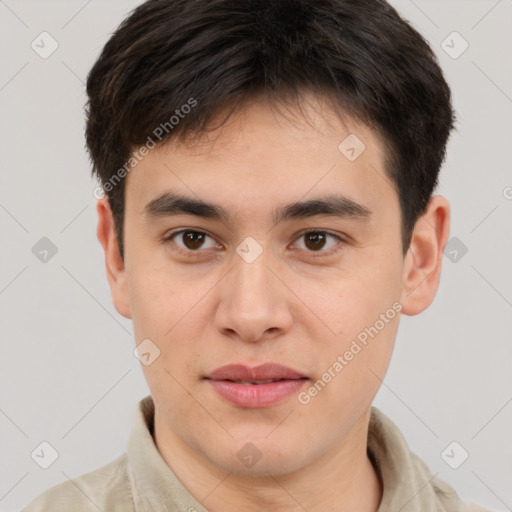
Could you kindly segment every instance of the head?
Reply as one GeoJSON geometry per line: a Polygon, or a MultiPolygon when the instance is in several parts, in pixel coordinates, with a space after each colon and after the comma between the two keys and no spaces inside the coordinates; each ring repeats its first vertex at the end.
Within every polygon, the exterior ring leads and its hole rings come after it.
{"type": "Polygon", "coordinates": [[[98,236],[105,250],[107,273],[117,311],[132,320],[137,344],[149,339],[153,362],[143,367],[155,404],[160,428],[172,442],[180,443],[208,464],[234,472],[283,474],[307,466],[353,435],[367,419],[370,406],[389,363],[401,313],[415,315],[430,305],[438,286],[442,250],[449,232],[449,208],[445,199],[433,195],[454,118],[447,84],[428,44],[384,0],[192,1],[149,0],[136,9],[111,37],[88,76],[87,143],[93,166],[107,196],[98,201],[98,236]],[[251,406],[227,400],[216,384],[215,370],[229,363],[253,368],[265,363],[276,363],[293,369],[301,378],[289,394],[276,402],[251,406]],[[264,457],[252,467],[242,464],[238,452],[252,442],[264,457]]]}

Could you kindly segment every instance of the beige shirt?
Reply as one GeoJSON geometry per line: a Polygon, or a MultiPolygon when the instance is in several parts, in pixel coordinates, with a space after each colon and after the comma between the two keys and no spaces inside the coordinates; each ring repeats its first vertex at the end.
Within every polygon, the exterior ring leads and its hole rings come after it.
{"type": "MultiPolygon", "coordinates": [[[[105,466],[69,481],[58,484],[45,492],[25,508],[22,512],[80,512],[84,511],[121,512],[208,512],[205,508],[192,496],[178,479],[158,452],[152,436],[153,430],[154,405],[151,396],[146,396],[138,405],[132,430],[129,437],[127,452],[105,466]]],[[[368,438],[368,450],[383,483],[383,499],[377,512],[486,512],[483,508],[473,505],[463,505],[452,488],[432,475],[424,463],[408,449],[406,442],[399,430],[382,412],[372,406],[368,438]]]]}

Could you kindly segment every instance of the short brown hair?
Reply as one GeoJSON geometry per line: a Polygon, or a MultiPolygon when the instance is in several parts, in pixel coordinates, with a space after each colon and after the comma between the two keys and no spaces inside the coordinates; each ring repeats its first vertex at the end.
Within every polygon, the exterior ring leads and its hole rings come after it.
{"type": "Polygon", "coordinates": [[[423,213],[436,185],[448,138],[454,122],[450,91],[434,54],[426,41],[385,0],[149,0],[137,7],[110,38],[87,77],[86,140],[93,167],[107,194],[113,212],[120,249],[123,253],[124,179],[107,189],[104,185],[129,159],[133,148],[146,142],[157,126],[168,126],[170,118],[193,98],[196,105],[157,141],[163,143],[173,137],[183,138],[194,132],[201,132],[222,108],[240,108],[248,98],[262,94],[274,100],[291,96],[297,98],[305,91],[332,96],[344,112],[363,122],[378,133],[387,146],[386,172],[398,192],[402,216],[402,241],[405,255],[416,220],[423,213]]]}

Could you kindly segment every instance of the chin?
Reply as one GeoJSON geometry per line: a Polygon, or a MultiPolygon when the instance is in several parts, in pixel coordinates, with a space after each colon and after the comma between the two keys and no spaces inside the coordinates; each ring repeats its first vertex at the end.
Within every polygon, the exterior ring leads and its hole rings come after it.
{"type": "Polygon", "coordinates": [[[244,467],[236,457],[235,460],[225,461],[225,466],[222,466],[225,470],[233,473],[237,475],[253,478],[268,478],[269,476],[278,477],[291,474],[299,470],[303,467],[297,459],[291,460],[285,460],[281,457],[275,457],[266,455],[251,467],[244,467]]]}
{"type": "Polygon", "coordinates": [[[308,464],[313,457],[313,454],[304,452],[304,443],[290,441],[286,442],[282,439],[277,438],[271,441],[269,439],[247,436],[242,438],[238,437],[227,446],[219,447],[222,451],[210,455],[210,460],[216,465],[226,471],[232,472],[238,475],[256,478],[261,477],[276,476],[276,477],[289,474],[299,470],[308,464]]]}

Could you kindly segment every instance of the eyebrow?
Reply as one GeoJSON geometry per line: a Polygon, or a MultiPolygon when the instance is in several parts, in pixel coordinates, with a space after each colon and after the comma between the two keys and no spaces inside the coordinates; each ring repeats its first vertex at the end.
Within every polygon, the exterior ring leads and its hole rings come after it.
{"type": "MultiPolygon", "coordinates": [[[[343,195],[336,194],[318,198],[290,203],[273,211],[273,219],[275,224],[294,219],[302,219],[319,215],[323,215],[351,219],[367,219],[372,215],[372,211],[367,207],[343,195]]],[[[203,200],[174,193],[166,192],[147,203],[142,212],[148,220],[178,215],[192,215],[204,218],[218,220],[228,224],[231,219],[231,214],[223,207],[203,200]]]]}

